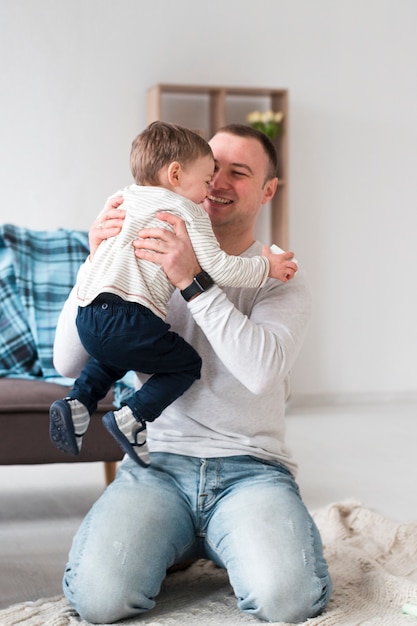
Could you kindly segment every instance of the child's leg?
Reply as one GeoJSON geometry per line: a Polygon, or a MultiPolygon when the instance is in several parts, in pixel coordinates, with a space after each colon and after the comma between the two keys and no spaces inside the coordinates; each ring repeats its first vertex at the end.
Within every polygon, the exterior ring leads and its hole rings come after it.
{"type": "Polygon", "coordinates": [[[77,318],[77,326],[81,340],[88,353],[97,360],[89,362],[89,369],[80,384],[78,378],[76,396],[90,411],[95,407],[93,403],[99,390],[105,391],[107,377],[119,373],[112,382],[131,370],[155,375],[118,411],[110,412],[103,417],[103,423],[124,450],[139,464],[148,465],[138,457],[136,451],[146,452],[145,421],[153,421],[163,410],[186,390],[200,376],[201,360],[196,351],[178,335],[170,331],[170,326],[144,306],[134,303],[126,302],[111,294],[102,294],[90,305],[80,309],[77,318]],[[91,370],[95,367],[100,367],[99,373],[91,370]]]}
{"type": "MultiPolygon", "coordinates": [[[[115,381],[123,377],[126,371],[106,365],[101,362],[103,343],[108,337],[107,319],[110,311],[97,301],[88,306],[79,308],[76,321],[80,339],[90,356],[90,360],[84,368],[67,397],[52,404],[50,410],[50,437],[54,445],[59,449],[67,453],[78,455],[81,448],[82,439],[89,425],[90,417],[97,409],[97,404],[107,393],[115,381]]],[[[108,360],[112,361],[110,353],[108,360]]]]}
{"type": "Polygon", "coordinates": [[[81,373],[74,383],[72,390],[68,393],[68,397],[72,399],[76,399],[85,406],[90,416],[94,414],[97,409],[98,402],[103,399],[116,381],[122,378],[128,370],[112,367],[92,357],[83,369],[81,373]]]}
{"type": "MultiPolygon", "coordinates": [[[[182,338],[175,333],[165,330],[164,336],[157,339],[152,346],[152,354],[147,355],[146,361],[139,363],[140,359],[136,359],[137,371],[149,371],[149,367],[155,372],[142,387],[136,393],[126,400],[126,405],[118,411],[107,413],[103,418],[103,423],[125,452],[134,460],[143,466],[148,466],[148,451],[146,445],[146,422],[155,420],[167,406],[173,402],[185,392],[196,379],[200,378],[201,359],[196,351],[182,338]]],[[[164,323],[165,329],[170,328],[164,323]]]]}
{"type": "Polygon", "coordinates": [[[91,415],[96,411],[98,401],[105,396],[115,381],[123,377],[126,372],[112,369],[102,365],[93,359],[90,359],[66,398],[54,402],[50,408],[50,437],[53,444],[62,451],[70,454],[77,455],[81,449],[83,437],[88,427],[91,415]]]}

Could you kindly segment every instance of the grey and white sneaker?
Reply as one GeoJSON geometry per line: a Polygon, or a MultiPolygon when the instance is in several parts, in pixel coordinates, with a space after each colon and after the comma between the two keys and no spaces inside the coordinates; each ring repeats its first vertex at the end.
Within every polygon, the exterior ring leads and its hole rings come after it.
{"type": "Polygon", "coordinates": [[[50,438],[55,447],[64,452],[75,455],[79,455],[82,444],[82,439],[89,425],[90,417],[88,410],[82,403],[75,399],[66,398],[64,399],[55,401],[51,406],[49,411],[50,419],[50,438]]]}
{"type": "Polygon", "coordinates": [[[150,463],[149,454],[146,441],[146,422],[143,420],[137,421],[129,407],[125,405],[120,409],[116,411],[111,411],[105,414],[102,419],[104,425],[110,433],[116,440],[122,449],[130,458],[143,467],[149,467],[150,463]]]}

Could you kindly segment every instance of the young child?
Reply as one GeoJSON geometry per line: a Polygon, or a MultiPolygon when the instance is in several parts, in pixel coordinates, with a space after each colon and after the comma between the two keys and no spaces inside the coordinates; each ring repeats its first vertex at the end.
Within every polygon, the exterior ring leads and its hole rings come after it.
{"type": "Polygon", "coordinates": [[[222,251],[212,230],[210,219],[200,204],[206,197],[214,169],[214,161],[210,146],[197,134],[185,128],[161,122],[154,122],[133,141],[130,162],[135,183],[122,191],[126,216],[120,234],[101,243],[92,260],[88,259],[80,269],[76,287],[78,302],[77,327],[81,341],[91,357],[66,398],[54,402],[50,409],[50,436],[54,445],[64,452],[78,454],[91,416],[114,382],[131,370],[150,374],[149,380],[119,408],[104,415],[103,423],[125,452],[139,464],[145,467],[149,466],[146,442],[146,422],[155,420],[166,407],[183,394],[200,375],[201,360],[196,351],[165,322],[169,301],[174,289],[159,265],[135,258],[132,243],[141,229],[153,227],[171,227],[155,217],[159,210],[168,210],[180,216],[184,221],[202,271],[182,294],[187,301],[213,285],[257,288],[263,285],[269,276],[285,281],[293,277],[297,269],[292,253],[275,254],[265,251],[265,255],[249,258],[228,255],[222,251]]]}

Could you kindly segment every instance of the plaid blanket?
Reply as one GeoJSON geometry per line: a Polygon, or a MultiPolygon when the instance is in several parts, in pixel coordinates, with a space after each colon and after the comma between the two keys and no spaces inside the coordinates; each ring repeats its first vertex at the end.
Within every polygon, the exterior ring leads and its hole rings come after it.
{"type": "Polygon", "coordinates": [[[38,231],[7,224],[0,227],[0,376],[35,378],[41,377],[45,379],[60,377],[53,366],[52,353],[57,320],[64,303],[76,279],[77,271],[89,252],[87,232],[62,229],[51,231],[38,231]]]}

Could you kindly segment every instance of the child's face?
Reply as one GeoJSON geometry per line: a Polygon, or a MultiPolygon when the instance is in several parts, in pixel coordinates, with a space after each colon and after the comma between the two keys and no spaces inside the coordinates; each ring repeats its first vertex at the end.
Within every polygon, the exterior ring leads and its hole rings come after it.
{"type": "Polygon", "coordinates": [[[175,191],[181,195],[198,204],[202,203],[206,197],[208,192],[208,188],[214,172],[214,162],[212,157],[207,155],[198,159],[186,167],[186,169],[183,168],[181,174],[181,180],[180,184],[175,191]]]}

